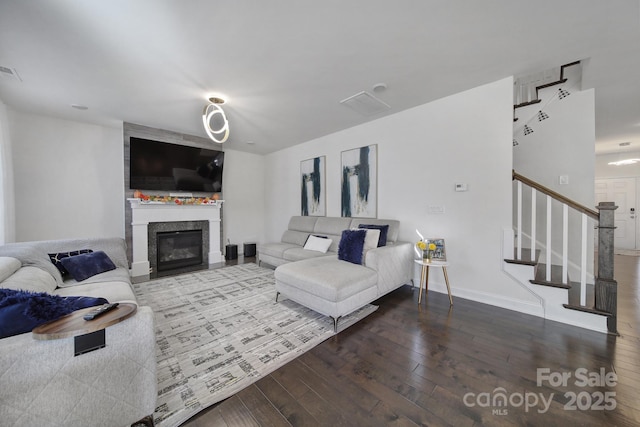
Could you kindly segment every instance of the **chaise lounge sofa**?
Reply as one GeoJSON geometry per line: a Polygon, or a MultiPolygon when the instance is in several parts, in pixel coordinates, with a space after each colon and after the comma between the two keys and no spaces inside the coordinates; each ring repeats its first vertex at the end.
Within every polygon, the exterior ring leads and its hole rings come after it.
{"type": "Polygon", "coordinates": [[[399,221],[395,220],[331,217],[319,217],[295,216],[289,220],[288,229],[284,231],[281,242],[258,244],[258,260],[277,267],[275,273],[277,297],[281,294],[320,313],[333,318],[335,331],[341,317],[377,299],[400,286],[412,282],[413,274],[413,243],[398,242],[399,221]],[[344,260],[340,252],[345,246],[340,243],[349,230],[359,229],[381,229],[379,244],[381,245],[365,251],[362,256],[361,263],[344,260]],[[315,237],[332,240],[326,252],[308,249],[308,240],[315,237]]]}
{"type": "MultiPolygon", "coordinates": [[[[74,338],[36,340],[29,331],[0,338],[0,423],[4,426],[122,426],[136,424],[142,419],[151,426],[157,395],[154,319],[150,307],[138,307],[135,315],[105,329],[105,347],[74,357],[74,338]]],[[[124,240],[119,238],[98,238],[45,241],[9,244],[0,247],[0,293],[15,295],[16,291],[25,291],[26,305],[34,301],[37,296],[48,303],[60,300],[49,295],[67,297],[65,301],[77,296],[103,298],[110,302],[137,302],[130,283],[124,240]],[[59,255],[80,250],[89,250],[106,254],[115,268],[102,272],[79,282],[71,278],[63,278],[59,269],[52,263],[50,254],[59,255]]],[[[15,309],[9,318],[6,310],[11,302],[5,298],[0,311],[0,331],[10,329],[10,322],[16,322],[15,309]]]]}

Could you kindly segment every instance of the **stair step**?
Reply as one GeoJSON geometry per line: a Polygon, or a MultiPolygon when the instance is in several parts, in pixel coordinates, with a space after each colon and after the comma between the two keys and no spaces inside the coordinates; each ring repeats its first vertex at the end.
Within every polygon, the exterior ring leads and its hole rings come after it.
{"type": "Polygon", "coordinates": [[[594,314],[605,316],[611,316],[611,314],[603,311],[597,310],[597,309],[584,306],[568,304],[563,304],[563,307],[570,309],[589,313],[594,314]]]}
{"type": "Polygon", "coordinates": [[[595,307],[595,288],[594,284],[586,283],[586,302],[584,306],[580,302],[580,298],[581,284],[578,282],[570,282],[571,288],[568,295],[568,301],[569,305],[576,307],[576,306],[595,307]]]}
{"type": "Polygon", "coordinates": [[[571,282],[571,288],[568,297],[569,304],[562,304],[565,308],[589,313],[606,316],[610,316],[610,313],[595,309],[595,284],[586,284],[586,305],[580,305],[580,292],[581,284],[578,282],[571,282]]]}
{"type": "Polygon", "coordinates": [[[538,98],[538,94],[540,90],[546,88],[565,83],[567,82],[567,79],[565,78],[559,80],[542,85],[536,87],[536,98],[538,98]]]}
{"type": "Polygon", "coordinates": [[[513,106],[514,109],[525,107],[527,106],[536,104],[541,102],[541,100],[540,99],[536,99],[531,101],[521,103],[513,106]]]}
{"type": "Polygon", "coordinates": [[[513,258],[509,258],[504,260],[505,262],[513,264],[528,265],[533,266],[537,265],[537,261],[540,253],[540,249],[535,251],[534,261],[531,261],[531,250],[527,248],[521,248],[521,257],[519,260],[516,256],[517,252],[517,248],[514,247],[513,258]]]}
{"type": "Polygon", "coordinates": [[[534,280],[530,280],[530,283],[538,285],[554,287],[566,289],[571,289],[570,283],[566,283],[566,284],[562,282],[562,267],[557,265],[551,265],[551,276],[550,280],[546,280],[546,264],[539,263],[541,264],[537,264],[535,276],[534,280]]]}

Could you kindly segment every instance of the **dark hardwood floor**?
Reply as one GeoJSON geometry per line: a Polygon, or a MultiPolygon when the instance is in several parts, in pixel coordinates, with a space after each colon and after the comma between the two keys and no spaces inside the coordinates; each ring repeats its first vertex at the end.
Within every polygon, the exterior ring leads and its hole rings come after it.
{"type": "Polygon", "coordinates": [[[640,426],[640,294],[639,290],[640,257],[616,256],[615,267],[619,296],[618,336],[606,335],[479,303],[454,297],[454,307],[450,310],[447,295],[431,292],[421,306],[417,305],[418,292],[407,285],[378,300],[380,308],[371,315],[230,398],[202,412],[184,424],[189,427],[222,426],[550,426],[640,426]],[[548,377],[538,385],[538,369],[547,369],[548,377]],[[564,385],[553,382],[562,375],[571,374],[564,385]],[[507,400],[505,407],[493,400],[502,394],[507,400]],[[584,384],[586,379],[610,384],[584,384]],[[611,371],[618,375],[614,385],[611,377],[611,371]]]}

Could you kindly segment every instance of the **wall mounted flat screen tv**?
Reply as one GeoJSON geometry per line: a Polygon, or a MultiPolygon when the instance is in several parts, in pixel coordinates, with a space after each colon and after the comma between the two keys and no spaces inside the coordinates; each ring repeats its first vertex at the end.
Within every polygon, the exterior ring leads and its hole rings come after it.
{"type": "Polygon", "coordinates": [[[224,152],[132,137],[130,137],[130,189],[145,190],[217,192],[222,191],[222,184],[224,157],[224,152]]]}

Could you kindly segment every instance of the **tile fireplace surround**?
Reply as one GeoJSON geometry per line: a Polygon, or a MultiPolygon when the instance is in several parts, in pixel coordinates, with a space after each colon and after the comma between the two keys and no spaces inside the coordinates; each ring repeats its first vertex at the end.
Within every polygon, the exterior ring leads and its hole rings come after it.
{"type": "Polygon", "coordinates": [[[216,204],[202,205],[179,205],[167,203],[143,203],[137,198],[128,199],[132,210],[132,260],[131,273],[132,277],[149,276],[150,272],[150,266],[148,244],[148,229],[149,223],[193,221],[209,221],[209,245],[208,260],[209,264],[219,263],[223,261],[220,244],[220,209],[223,201],[219,200],[216,204]]]}

